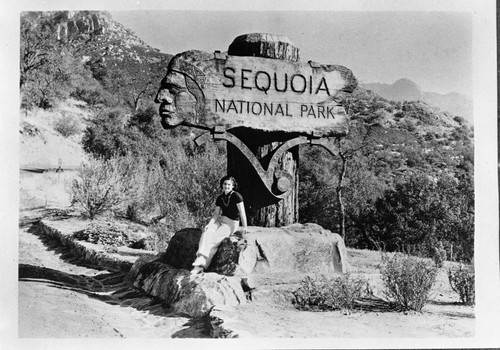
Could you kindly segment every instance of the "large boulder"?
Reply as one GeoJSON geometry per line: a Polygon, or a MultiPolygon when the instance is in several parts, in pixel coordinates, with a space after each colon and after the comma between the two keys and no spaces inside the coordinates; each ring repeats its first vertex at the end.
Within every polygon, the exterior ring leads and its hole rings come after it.
{"type": "MultiPolygon", "coordinates": [[[[230,236],[223,241],[219,247],[218,251],[213,260],[211,265],[207,268],[207,272],[215,272],[219,274],[230,276],[237,275],[246,275],[251,273],[256,263],[258,254],[255,245],[249,245],[246,239],[235,236],[230,236]]],[[[193,228],[186,228],[177,232],[171,240],[165,254],[162,255],[161,261],[174,267],[180,269],[192,269],[192,264],[196,258],[196,254],[202,231],[201,229],[193,228]]]]}
{"type": "Polygon", "coordinates": [[[196,258],[196,254],[201,236],[203,230],[196,228],[186,228],[177,232],[171,239],[162,260],[165,263],[179,269],[192,269],[192,264],[196,258]]]}
{"type": "Polygon", "coordinates": [[[246,302],[246,297],[242,287],[240,278],[224,276],[214,273],[207,273],[195,275],[190,275],[188,270],[178,269],[164,263],[160,259],[147,257],[138,259],[132,268],[129,276],[132,278],[134,286],[153,296],[163,300],[170,308],[171,312],[194,317],[201,317],[206,315],[216,305],[223,305],[233,307],[246,302]]]}
{"type": "MultiPolygon", "coordinates": [[[[243,238],[236,236],[231,236],[223,240],[207,271],[230,276],[282,272],[298,272],[305,273],[317,271],[326,273],[331,272],[345,273],[347,269],[347,251],[343,240],[339,235],[314,224],[294,224],[289,226],[278,228],[249,227],[247,235],[243,238]]],[[[190,269],[195,257],[202,231],[198,229],[183,229],[175,234],[168,247],[163,262],[180,269],[190,269]]]]}
{"type": "Polygon", "coordinates": [[[198,317],[208,314],[213,307],[230,307],[245,303],[247,299],[262,302],[290,303],[293,299],[293,292],[298,288],[303,277],[309,273],[343,273],[347,271],[347,253],[342,237],[315,224],[295,224],[286,227],[272,228],[250,227],[248,233],[243,237],[236,235],[224,239],[206,272],[198,275],[190,275],[189,271],[194,260],[202,231],[198,229],[184,229],[176,233],[165,252],[155,257],[141,258],[133,265],[130,274],[135,287],[163,300],[170,306],[173,312],[198,317]]]}

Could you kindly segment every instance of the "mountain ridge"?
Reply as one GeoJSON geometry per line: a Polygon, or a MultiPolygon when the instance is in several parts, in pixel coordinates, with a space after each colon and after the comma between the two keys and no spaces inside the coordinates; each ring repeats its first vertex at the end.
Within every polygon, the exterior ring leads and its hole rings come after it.
{"type": "Polygon", "coordinates": [[[445,94],[425,91],[416,83],[410,79],[406,78],[401,78],[391,84],[385,83],[360,83],[360,86],[375,93],[384,98],[389,100],[402,102],[405,101],[421,101],[457,116],[463,117],[469,124],[473,125],[473,112],[472,101],[470,97],[456,92],[452,92],[445,94]]]}

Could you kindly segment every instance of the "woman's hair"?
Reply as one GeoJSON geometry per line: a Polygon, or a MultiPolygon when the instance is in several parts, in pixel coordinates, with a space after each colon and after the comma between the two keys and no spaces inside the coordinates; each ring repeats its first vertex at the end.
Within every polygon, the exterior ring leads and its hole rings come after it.
{"type": "Polygon", "coordinates": [[[227,175],[220,179],[220,187],[222,188],[224,181],[228,180],[232,181],[234,189],[238,189],[238,184],[235,178],[231,176],[227,175]]]}

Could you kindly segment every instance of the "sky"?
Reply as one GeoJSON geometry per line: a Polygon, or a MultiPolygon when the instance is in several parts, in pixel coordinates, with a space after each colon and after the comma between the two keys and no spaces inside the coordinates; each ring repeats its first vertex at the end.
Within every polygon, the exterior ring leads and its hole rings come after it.
{"type": "Polygon", "coordinates": [[[239,34],[258,32],[286,35],[300,50],[302,61],[313,60],[322,63],[343,65],[351,69],[361,83],[381,82],[390,84],[401,78],[408,78],[414,81],[425,91],[444,93],[457,92],[472,96],[472,16],[470,12],[416,11],[211,11],[190,11],[141,10],[137,11],[110,11],[114,19],[132,30],[147,43],[163,52],[174,54],[193,48],[209,52],[217,50],[226,51],[229,45],[239,34]]]}

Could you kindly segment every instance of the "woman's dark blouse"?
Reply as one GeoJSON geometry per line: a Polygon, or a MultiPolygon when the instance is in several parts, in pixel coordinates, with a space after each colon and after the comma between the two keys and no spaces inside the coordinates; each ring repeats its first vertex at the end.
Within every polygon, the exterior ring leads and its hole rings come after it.
{"type": "Polygon", "coordinates": [[[233,220],[239,220],[239,211],[237,207],[237,203],[243,202],[243,198],[240,193],[236,192],[237,191],[233,191],[228,195],[222,194],[217,197],[216,202],[216,206],[219,206],[222,210],[222,215],[227,217],[233,220]]]}

